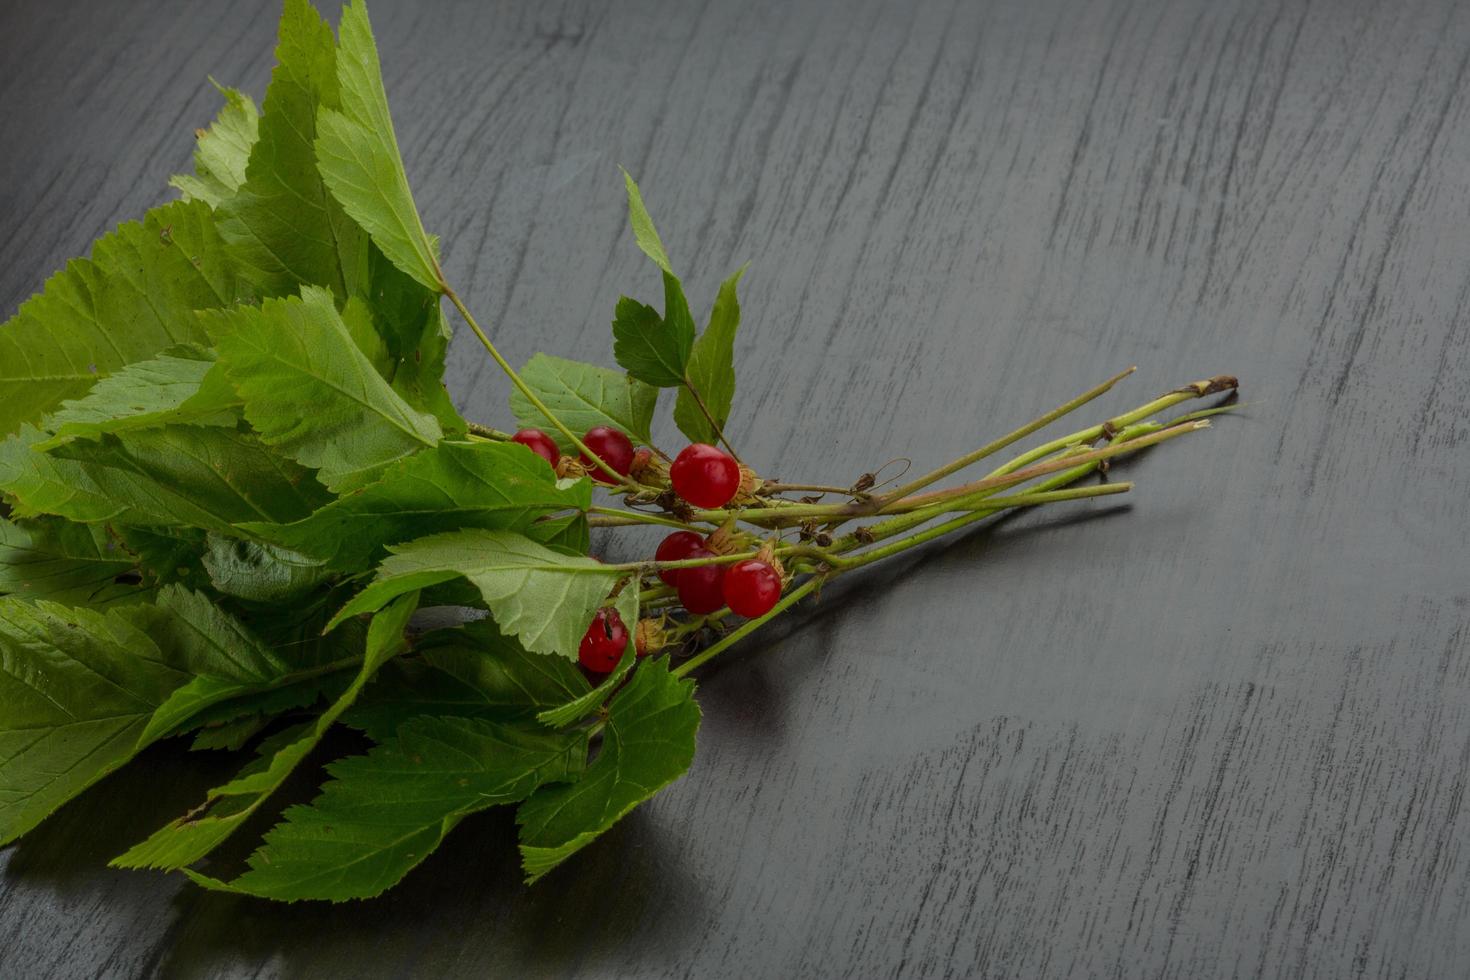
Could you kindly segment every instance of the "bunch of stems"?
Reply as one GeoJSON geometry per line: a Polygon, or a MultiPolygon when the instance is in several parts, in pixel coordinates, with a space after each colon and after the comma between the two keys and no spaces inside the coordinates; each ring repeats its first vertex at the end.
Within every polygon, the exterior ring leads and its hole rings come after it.
{"type": "MultiPolygon", "coordinates": [[[[877,494],[860,482],[847,489],[819,483],[765,482],[741,505],[709,510],[669,504],[665,487],[643,485],[603,464],[519,377],[451,289],[446,294],[511,381],[586,458],[593,460],[625,507],[593,506],[588,521],[594,528],[647,525],[705,533],[743,531],[750,545],[721,555],[670,562],[645,561],[609,566],[629,572],[626,587],[638,587],[641,609],[662,615],[678,606],[675,590],[659,582],[657,572],[711,564],[727,564],[762,555],[778,558],[788,578],[783,596],[769,612],[729,630],[674,669],[681,677],[703,665],[843,574],[958,532],[982,520],[1013,510],[1125,493],[1133,488],[1131,481],[1074,485],[1090,475],[1106,471],[1113,460],[1207,428],[1210,416],[1234,407],[1230,403],[1160,421],[1155,418],[1187,402],[1217,394],[1233,395],[1239,384],[1233,376],[1217,376],[1178,387],[1129,411],[1043,443],[1009,459],[979,479],[944,489],[928,488],[996,454],[1087,405],[1134,372],[1131,367],[1010,432],[891,490],[877,494]],[[790,494],[814,494],[792,500],[790,494]]],[[[667,625],[666,637],[687,644],[710,632],[725,629],[729,609],[667,625]]],[[[503,432],[472,423],[471,439],[508,440],[503,432]]]]}

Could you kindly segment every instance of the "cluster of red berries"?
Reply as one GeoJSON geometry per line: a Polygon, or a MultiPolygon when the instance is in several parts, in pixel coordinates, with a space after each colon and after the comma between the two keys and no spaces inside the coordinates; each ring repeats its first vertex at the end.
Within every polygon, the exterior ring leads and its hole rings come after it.
{"type": "MultiPolygon", "coordinates": [[[[669,478],[675,492],[690,504],[703,509],[713,509],[725,506],[737,495],[741,482],[741,468],[733,457],[714,446],[698,443],[686,447],[674,460],[669,469],[669,478]]],[[[582,444],[618,475],[627,476],[631,473],[637,456],[648,450],[636,450],[626,434],[610,426],[596,426],[582,436],[582,444]]],[[[555,441],[541,429],[529,428],[515,432],[510,441],[526,446],[555,468],[561,456],[555,441]]],[[[579,454],[579,462],[589,475],[602,482],[610,482],[605,471],[584,454],[579,454]]]]}
{"type": "MultiPolygon", "coordinates": [[[[708,615],[727,605],[735,614],[751,619],[767,614],[779,601],[783,586],[781,574],[771,563],[759,558],[747,558],[732,564],[711,564],[658,571],[661,580],[676,589],[680,604],[692,615],[708,615]]],[[[729,503],[739,492],[742,474],[736,459],[713,445],[696,443],[680,452],[669,468],[669,478],[676,494],[694,506],[704,509],[718,509],[729,503]]],[[[613,670],[629,643],[629,630],[615,609],[603,608],[598,611],[579,645],[579,660],[588,670],[604,674],[613,670]]],[[[582,438],[583,445],[622,477],[631,474],[637,452],[626,434],[605,425],[588,430],[582,438]]],[[[667,536],[656,549],[655,561],[666,562],[718,557],[707,538],[692,531],[679,530],[667,536]]],[[[514,434],[511,441],[524,445],[556,467],[561,455],[555,442],[540,429],[523,429],[514,434]]],[[[609,482],[601,468],[583,454],[578,459],[588,474],[603,482],[609,482]]]]}

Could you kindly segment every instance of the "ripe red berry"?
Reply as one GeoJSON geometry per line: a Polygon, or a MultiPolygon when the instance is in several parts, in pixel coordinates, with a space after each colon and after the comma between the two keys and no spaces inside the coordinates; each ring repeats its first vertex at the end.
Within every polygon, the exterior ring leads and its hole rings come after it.
{"type": "Polygon", "coordinates": [[[670,478],[675,492],[685,500],[697,507],[708,509],[723,507],[734,497],[740,486],[741,475],[739,465],[730,455],[711,445],[697,443],[689,446],[679,453],[670,468],[670,478]]]}
{"type": "MultiPolygon", "coordinates": [[[[668,562],[684,560],[693,557],[696,551],[704,550],[705,541],[699,534],[688,531],[675,531],[663,539],[656,550],[655,560],[659,562],[668,562]]],[[[680,572],[685,569],[659,570],[658,575],[662,581],[671,586],[677,586],[680,572]]]]}
{"type": "Polygon", "coordinates": [[[601,608],[596,613],[579,646],[579,663],[590,671],[602,674],[611,672],[623,655],[629,640],[628,631],[617,610],[601,608]]]}
{"type": "Polygon", "coordinates": [[[544,431],[534,428],[528,428],[517,431],[511,438],[511,442],[520,444],[529,448],[544,459],[554,467],[559,459],[560,453],[556,444],[544,431]]]}
{"type": "MultiPolygon", "coordinates": [[[[711,564],[680,569],[675,587],[680,602],[689,613],[703,615],[721,608],[725,603],[722,586],[725,570],[723,565],[711,564]]],[[[714,553],[702,547],[686,557],[691,558],[714,557],[714,553]]]]}
{"type": "Polygon", "coordinates": [[[781,577],[771,565],[761,560],[753,558],[734,563],[725,574],[722,589],[724,600],[736,614],[748,618],[756,618],[770,611],[779,600],[782,590],[781,577]]]}
{"type": "MultiPolygon", "coordinates": [[[[597,426],[587,431],[581,440],[588,449],[620,475],[627,476],[630,471],[634,456],[634,448],[628,437],[622,432],[607,426],[597,426]]],[[[580,454],[581,461],[592,478],[601,482],[613,482],[595,462],[584,454],[580,454]]]]}

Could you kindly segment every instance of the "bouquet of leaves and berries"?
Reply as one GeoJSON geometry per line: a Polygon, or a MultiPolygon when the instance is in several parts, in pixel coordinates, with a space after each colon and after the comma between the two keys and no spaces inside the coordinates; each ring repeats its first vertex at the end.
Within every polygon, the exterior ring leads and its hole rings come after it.
{"type": "Polygon", "coordinates": [[[1126,492],[1130,483],[1078,483],[1113,458],[1199,430],[1215,408],[1160,421],[1175,405],[1236,387],[1233,378],[1204,380],[1021,453],[969,484],[930,488],[1105,393],[1123,374],[942,468],[897,486],[800,484],[765,479],[724,432],[736,386],[732,362],[741,269],[724,282],[701,331],[633,180],[626,181],[634,238],[663,274],[662,309],[622,297],[613,314],[613,354],[622,371],[539,353],[518,370],[507,363],[443,275],[438,241],[423,230],[401,162],[364,6],[344,9],[338,37],[306,0],[287,0],[264,111],[230,88],[216,122],[198,135],[194,173],[173,179],[183,197],[118,228],[52,278],[0,331],[0,845],[23,835],[63,803],[159,739],[189,737],[195,749],[246,753],[237,776],[113,861],[119,867],[181,870],[204,886],[284,900],[368,898],[392,886],[469,813],[515,804],[527,880],[554,868],[689,768],[700,718],[690,673],[836,577],[1010,509],[1126,492]],[[336,724],[360,730],[374,747],[332,763],[313,801],[285,809],[243,871],[200,862],[257,812],[336,724]],[[462,419],[441,384],[452,306],[512,383],[507,431],[462,419]],[[647,560],[613,565],[588,557],[592,529],[647,525],[668,534],[647,560]],[[671,456],[651,442],[650,424],[663,389],[674,389],[673,421],[690,442],[671,456]],[[415,611],[436,605],[469,609],[454,628],[412,629],[415,611]]]}

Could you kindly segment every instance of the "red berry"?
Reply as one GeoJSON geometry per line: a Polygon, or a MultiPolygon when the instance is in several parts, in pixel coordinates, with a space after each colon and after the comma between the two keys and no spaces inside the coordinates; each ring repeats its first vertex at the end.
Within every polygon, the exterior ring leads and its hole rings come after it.
{"type": "MultiPolygon", "coordinates": [[[[705,541],[699,534],[688,531],[675,531],[666,537],[656,549],[655,560],[659,562],[681,561],[694,556],[695,552],[704,550],[705,541]]],[[[658,575],[662,581],[671,586],[677,586],[679,575],[684,569],[659,570],[658,575]]]]}
{"type": "Polygon", "coordinates": [[[611,672],[623,655],[629,640],[628,631],[617,610],[601,608],[596,613],[579,646],[579,663],[590,671],[602,674],[611,672]]]}
{"type": "Polygon", "coordinates": [[[782,590],[781,577],[771,565],[762,560],[751,558],[736,563],[725,573],[722,590],[724,600],[736,614],[748,618],[756,618],[769,612],[779,600],[782,590]]]}
{"type": "MultiPolygon", "coordinates": [[[[689,613],[703,615],[717,610],[725,604],[722,587],[724,572],[724,565],[713,564],[679,569],[678,579],[675,584],[679,601],[689,613]]],[[[690,558],[700,558],[715,557],[714,553],[702,547],[686,556],[690,558]]]]}
{"type": "Polygon", "coordinates": [[[741,475],[739,465],[730,455],[711,445],[695,443],[689,446],[679,453],[670,468],[670,478],[674,489],[680,497],[697,507],[708,509],[723,507],[734,497],[740,486],[741,475]]]}
{"type": "MultiPolygon", "coordinates": [[[[607,426],[597,426],[587,431],[581,440],[588,449],[620,475],[627,476],[630,471],[634,456],[634,447],[626,434],[607,426]]],[[[582,453],[579,458],[590,476],[601,482],[612,482],[605,472],[591,459],[582,453]]]]}
{"type": "Polygon", "coordinates": [[[559,459],[560,453],[556,444],[544,431],[533,428],[528,428],[517,431],[511,438],[511,442],[523,445],[531,449],[536,455],[540,456],[554,467],[559,459]]]}

